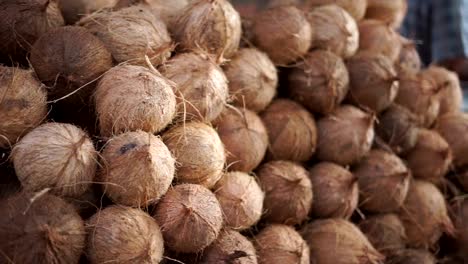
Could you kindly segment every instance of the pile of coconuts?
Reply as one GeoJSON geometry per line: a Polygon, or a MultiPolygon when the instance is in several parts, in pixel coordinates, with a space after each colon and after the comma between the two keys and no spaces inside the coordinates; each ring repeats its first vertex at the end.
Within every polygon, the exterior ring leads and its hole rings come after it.
{"type": "Polygon", "coordinates": [[[242,15],[242,7],[229,0],[0,0],[0,156],[0,263],[100,263],[349,264],[468,263],[468,114],[461,113],[462,93],[457,75],[437,65],[422,66],[414,41],[397,34],[407,9],[406,0],[273,0],[250,16],[242,15]]]}

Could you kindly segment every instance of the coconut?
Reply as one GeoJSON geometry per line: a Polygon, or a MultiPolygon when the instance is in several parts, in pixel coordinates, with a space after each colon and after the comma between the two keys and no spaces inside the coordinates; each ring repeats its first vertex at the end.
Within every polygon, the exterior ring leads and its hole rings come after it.
{"type": "Polygon", "coordinates": [[[370,151],[374,137],[374,116],[366,113],[355,107],[348,105],[344,105],[339,107],[331,114],[322,118],[317,124],[318,130],[317,156],[319,160],[333,162],[344,166],[356,163],[370,151]]]}
{"type": "Polygon", "coordinates": [[[317,130],[314,118],[307,110],[297,103],[287,99],[277,99],[260,115],[267,129],[269,139],[268,158],[276,160],[306,161],[310,159],[315,152],[317,141],[317,130]]]}
{"type": "Polygon", "coordinates": [[[468,198],[463,198],[455,201],[452,207],[452,218],[455,226],[456,232],[455,237],[457,249],[457,255],[466,261],[468,258],[468,198]]]}
{"type": "Polygon", "coordinates": [[[302,1],[300,0],[269,0],[267,6],[268,8],[280,6],[285,6],[289,5],[300,6],[300,5],[302,1]]]}
{"type": "Polygon", "coordinates": [[[106,263],[110,262],[123,263],[130,261],[136,263],[158,263],[163,260],[164,246],[164,241],[159,226],[153,218],[141,210],[123,206],[118,206],[114,205],[106,208],[98,212],[87,221],[88,236],[87,247],[87,256],[91,263],[106,263]]]}
{"type": "Polygon", "coordinates": [[[229,82],[229,91],[233,100],[233,104],[240,107],[245,107],[256,112],[264,110],[271,102],[276,93],[276,89],[278,82],[277,70],[272,62],[266,54],[254,48],[243,48],[238,51],[230,60],[228,64],[224,67],[224,71],[229,82]]]}
{"type": "Polygon", "coordinates": [[[152,133],[156,133],[162,130],[171,122],[175,115],[176,111],[176,99],[173,90],[174,84],[156,72],[140,66],[123,65],[115,67],[106,73],[99,83],[95,95],[96,109],[99,120],[101,135],[108,136],[127,131],[143,130],[152,133]]]}
{"type": "Polygon", "coordinates": [[[218,236],[221,230],[223,223],[223,217],[220,205],[214,194],[202,186],[193,184],[181,184],[169,190],[157,206],[154,217],[161,226],[162,231],[166,245],[171,249],[178,252],[187,253],[195,253],[202,250],[213,242],[218,236]]]}
{"type": "Polygon", "coordinates": [[[277,65],[286,65],[294,62],[306,54],[311,45],[312,35],[312,28],[302,11],[290,4],[285,6],[278,6],[264,10],[255,15],[252,28],[254,36],[254,42],[258,48],[266,52],[272,61],[277,65]]]}
{"type": "Polygon", "coordinates": [[[463,171],[465,172],[459,172],[455,175],[463,190],[463,191],[468,192],[468,171],[463,171]]]}
{"type": "Polygon", "coordinates": [[[209,55],[196,52],[178,54],[172,58],[164,65],[160,69],[164,76],[176,83],[177,87],[173,87],[176,94],[178,106],[177,107],[178,114],[184,119],[194,119],[209,122],[215,119],[223,110],[228,97],[228,81],[221,68],[214,63],[209,55]]]}
{"type": "Polygon", "coordinates": [[[235,231],[228,230],[224,230],[212,244],[207,248],[203,252],[203,259],[201,263],[210,264],[257,264],[257,258],[255,249],[252,243],[247,238],[243,236],[239,233],[235,231]]]}
{"type": "Polygon", "coordinates": [[[228,170],[237,171],[249,172],[253,170],[260,164],[264,157],[268,147],[268,135],[266,129],[258,115],[251,111],[246,109],[232,108],[226,108],[219,118],[213,123],[225,147],[227,154],[227,158],[228,170]]]}
{"type": "Polygon", "coordinates": [[[367,4],[367,0],[305,0],[305,3],[306,7],[317,9],[316,7],[319,6],[333,4],[337,5],[347,11],[354,19],[358,21],[362,19],[364,17],[366,10],[367,4]]]}
{"type": "Polygon", "coordinates": [[[302,231],[302,235],[309,245],[310,249],[311,263],[322,264],[361,264],[380,263],[384,258],[371,244],[363,233],[353,224],[343,219],[328,219],[324,220],[317,220],[305,226],[302,231]]]}
{"type": "Polygon", "coordinates": [[[406,241],[406,236],[404,227],[401,221],[396,214],[382,214],[372,216],[359,223],[359,228],[366,236],[371,243],[378,251],[386,254],[387,255],[396,252],[405,248],[406,246],[405,239],[406,241]]]}
{"type": "Polygon", "coordinates": [[[225,174],[215,186],[214,191],[223,211],[226,226],[236,230],[243,230],[248,228],[255,224],[260,218],[263,212],[263,208],[264,194],[259,185],[253,177],[241,172],[230,172],[225,174]]]}
{"type": "Polygon", "coordinates": [[[452,112],[457,112],[461,111],[463,103],[463,95],[462,90],[459,79],[457,73],[449,71],[444,68],[436,66],[431,66],[425,70],[424,74],[432,78],[440,91],[438,96],[440,101],[440,110],[439,115],[452,112]]]}
{"type": "Polygon", "coordinates": [[[80,18],[95,12],[98,11],[111,8],[116,4],[118,0],[58,0],[60,9],[65,20],[69,24],[73,24],[79,20],[80,18]]]}
{"type": "Polygon", "coordinates": [[[333,53],[328,51],[320,50],[316,50],[307,54],[304,60],[297,65],[291,72],[288,77],[289,83],[289,91],[292,98],[304,105],[313,112],[324,114],[328,114],[332,112],[341,104],[349,90],[349,77],[347,68],[342,59],[333,53]]]}
{"type": "Polygon", "coordinates": [[[272,161],[261,166],[257,172],[257,176],[261,186],[265,193],[264,207],[265,211],[264,219],[269,222],[274,223],[278,223],[292,225],[299,224],[306,220],[311,209],[313,198],[312,184],[307,171],[301,165],[288,161],[272,161]]]}
{"type": "Polygon", "coordinates": [[[407,0],[395,0],[391,1],[373,0],[367,0],[367,8],[365,16],[368,19],[376,19],[381,21],[389,25],[393,28],[397,29],[401,26],[406,14],[408,6],[407,0]]]}
{"type": "Polygon", "coordinates": [[[389,256],[386,263],[389,264],[434,264],[438,263],[433,255],[429,252],[424,250],[409,249],[406,249],[399,251],[396,253],[389,256]]]}
{"type": "Polygon", "coordinates": [[[362,21],[358,24],[359,34],[359,51],[368,51],[375,54],[381,54],[387,57],[392,62],[396,62],[400,54],[402,45],[401,41],[400,36],[396,31],[387,24],[378,20],[368,19],[362,21]]]}
{"type": "Polygon", "coordinates": [[[36,128],[22,138],[14,147],[12,151],[12,158],[17,176],[21,182],[24,189],[28,191],[39,191],[50,188],[52,193],[65,196],[76,197],[84,193],[90,186],[94,178],[96,167],[97,154],[92,142],[86,133],[78,127],[69,124],[55,123],[47,123],[36,128]]]}
{"type": "Polygon", "coordinates": [[[468,114],[462,113],[452,113],[441,116],[436,124],[435,128],[440,134],[447,142],[451,148],[454,159],[454,165],[458,167],[463,167],[468,165],[468,114]]]}
{"type": "Polygon", "coordinates": [[[349,219],[358,205],[359,191],[357,182],[357,178],[350,172],[344,168],[336,164],[328,162],[323,162],[316,165],[309,170],[313,188],[313,199],[312,215],[319,218],[342,218],[349,219]]]}
{"type": "Polygon", "coordinates": [[[173,127],[164,133],[163,138],[164,142],[177,160],[177,167],[176,180],[179,182],[199,184],[209,188],[213,187],[223,174],[223,170],[226,159],[223,144],[215,130],[206,124],[196,122],[192,122],[173,127]]]}
{"type": "Polygon", "coordinates": [[[445,201],[441,192],[431,183],[419,180],[415,180],[411,182],[407,197],[401,209],[399,214],[405,228],[407,236],[407,242],[409,246],[419,248],[430,248],[434,246],[441,236],[444,231],[449,234],[453,233],[453,225],[448,215],[445,201]]]}
{"type": "Polygon", "coordinates": [[[396,155],[380,150],[372,150],[366,158],[359,163],[353,171],[354,175],[358,178],[358,182],[360,191],[360,206],[364,209],[373,212],[381,213],[394,212],[398,210],[402,205],[408,193],[411,176],[411,172],[400,159],[396,155]]]}
{"type": "Polygon", "coordinates": [[[358,49],[359,43],[359,33],[357,25],[354,19],[342,8],[336,5],[326,5],[324,6],[315,8],[311,11],[307,13],[307,19],[311,25],[313,30],[312,43],[312,47],[315,48],[331,51],[341,57],[346,58],[353,56],[358,49]]]}
{"type": "Polygon", "coordinates": [[[383,55],[369,52],[362,52],[354,56],[347,61],[347,66],[349,70],[350,80],[350,88],[349,97],[352,102],[357,105],[379,113],[389,107],[395,99],[398,93],[399,85],[397,73],[393,66],[393,64],[388,58],[383,55]]]}
{"type": "Polygon", "coordinates": [[[399,75],[414,75],[418,73],[421,69],[422,62],[414,42],[407,39],[401,37],[402,46],[400,52],[399,57],[395,65],[399,75]]]}
{"type": "Polygon", "coordinates": [[[302,237],[292,227],[284,225],[279,225],[270,225],[264,228],[254,239],[254,244],[257,251],[258,261],[259,264],[281,263],[282,264],[309,264],[309,247],[302,237]]]}
{"type": "Polygon", "coordinates": [[[36,194],[20,193],[0,202],[0,236],[2,239],[0,241],[0,263],[36,263],[40,264],[53,263],[78,263],[83,250],[85,246],[86,235],[83,221],[72,206],[61,199],[52,195],[41,193],[36,194]]]}

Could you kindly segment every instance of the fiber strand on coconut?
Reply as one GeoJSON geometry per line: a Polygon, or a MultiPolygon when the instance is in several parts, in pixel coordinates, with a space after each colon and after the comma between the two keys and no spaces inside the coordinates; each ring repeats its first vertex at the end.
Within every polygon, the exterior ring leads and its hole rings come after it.
{"type": "Polygon", "coordinates": [[[366,10],[367,4],[367,0],[305,0],[305,6],[309,8],[315,8],[315,9],[320,6],[332,4],[335,4],[339,6],[348,12],[354,19],[358,21],[362,19],[364,17],[366,10]]]}
{"type": "Polygon", "coordinates": [[[243,236],[239,233],[235,231],[229,230],[223,230],[216,240],[207,248],[203,252],[203,256],[202,263],[209,264],[229,263],[242,264],[257,264],[257,258],[255,249],[252,243],[247,238],[243,236]]]}
{"type": "Polygon", "coordinates": [[[95,12],[111,8],[115,5],[118,0],[58,0],[60,9],[64,18],[66,23],[71,25],[78,21],[82,17],[86,16],[95,12]]]}

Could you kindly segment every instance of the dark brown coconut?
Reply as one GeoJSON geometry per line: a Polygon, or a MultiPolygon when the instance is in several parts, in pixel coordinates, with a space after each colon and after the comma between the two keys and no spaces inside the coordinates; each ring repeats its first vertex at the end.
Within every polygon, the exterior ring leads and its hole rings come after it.
{"type": "Polygon", "coordinates": [[[357,178],[350,172],[344,168],[336,164],[327,162],[323,162],[316,165],[309,170],[313,188],[313,200],[312,215],[319,218],[342,218],[349,219],[358,205],[359,192],[357,178]]]}
{"type": "Polygon", "coordinates": [[[463,103],[463,95],[462,90],[459,79],[456,73],[437,66],[431,66],[424,71],[424,74],[432,78],[437,86],[439,90],[440,110],[439,115],[442,115],[448,113],[461,111],[463,103]]]}
{"type": "Polygon", "coordinates": [[[416,48],[416,44],[412,41],[401,37],[402,46],[400,52],[399,57],[395,64],[395,66],[398,72],[399,76],[408,75],[414,75],[418,73],[421,69],[422,65],[421,59],[418,52],[416,48]]]}
{"type": "Polygon", "coordinates": [[[305,0],[305,5],[310,8],[314,8],[318,6],[333,4],[340,6],[342,8],[348,12],[354,19],[358,21],[362,19],[364,17],[366,10],[367,4],[367,0],[305,0]]]}
{"type": "Polygon", "coordinates": [[[374,0],[367,0],[367,8],[365,17],[368,19],[374,19],[379,20],[389,25],[393,28],[398,29],[401,25],[406,15],[407,10],[408,6],[407,0],[394,0],[390,1],[374,0]]]}
{"type": "Polygon", "coordinates": [[[229,91],[232,98],[233,96],[233,104],[240,107],[245,107],[253,111],[258,112],[264,110],[271,102],[276,93],[276,89],[278,82],[277,70],[272,62],[266,54],[254,48],[243,48],[238,51],[230,60],[228,64],[224,67],[224,71],[229,82],[229,91]]]}
{"type": "Polygon", "coordinates": [[[254,42],[258,48],[266,52],[272,61],[277,65],[287,65],[297,60],[306,54],[310,47],[312,38],[312,28],[302,11],[291,5],[287,6],[280,6],[267,9],[255,15],[253,26],[254,42]]]}
{"type": "Polygon", "coordinates": [[[452,208],[452,217],[455,227],[456,231],[455,236],[457,251],[457,255],[464,260],[468,260],[468,198],[460,198],[453,203],[452,208]]]}
{"type": "Polygon", "coordinates": [[[259,264],[269,264],[273,263],[290,264],[309,264],[310,255],[309,254],[309,247],[302,237],[292,227],[284,225],[269,225],[260,232],[253,240],[255,247],[257,251],[258,261],[259,264]]]}
{"type": "Polygon", "coordinates": [[[293,225],[302,223],[307,218],[312,206],[313,198],[312,184],[307,171],[301,166],[292,162],[286,161],[272,161],[261,166],[257,172],[257,176],[261,186],[265,193],[264,208],[265,212],[264,219],[269,222],[293,225]]]}
{"type": "Polygon", "coordinates": [[[78,263],[83,250],[85,246],[86,235],[83,220],[76,212],[73,206],[59,198],[45,193],[35,194],[31,194],[22,193],[13,196],[5,200],[0,201],[0,247],[0,263],[36,263],[40,264],[59,263],[78,263]]]}
{"type": "Polygon", "coordinates": [[[403,250],[397,252],[397,253],[390,255],[387,259],[387,260],[386,264],[434,264],[438,263],[433,255],[429,252],[424,250],[409,249],[405,249],[403,250]]]}
{"type": "Polygon", "coordinates": [[[85,132],[79,128],[70,124],[54,123],[47,123],[36,128],[23,137],[15,146],[12,151],[12,158],[17,176],[25,190],[34,192],[49,188],[52,193],[65,196],[77,197],[84,193],[90,186],[95,176],[97,159],[97,153],[91,140],[85,132]]]}
{"type": "Polygon", "coordinates": [[[183,184],[171,188],[159,203],[154,216],[161,227],[165,242],[168,247],[176,252],[189,253],[196,253],[202,250],[213,242],[218,236],[221,230],[223,222],[222,210],[214,194],[202,186],[193,184],[183,184]]]}
{"type": "Polygon", "coordinates": [[[436,124],[435,128],[440,134],[447,142],[450,146],[454,159],[454,165],[458,167],[465,167],[468,163],[468,114],[462,113],[452,113],[441,116],[436,124]]]}
{"type": "Polygon", "coordinates": [[[381,54],[387,57],[392,63],[398,60],[401,50],[402,45],[400,37],[398,33],[387,24],[378,20],[369,19],[361,21],[358,25],[359,33],[359,51],[368,51],[375,54],[381,54]]]}
{"type": "Polygon", "coordinates": [[[349,89],[349,76],[347,68],[342,59],[330,51],[317,50],[309,53],[305,56],[304,60],[297,65],[291,72],[288,77],[289,83],[289,91],[292,98],[304,105],[311,111],[323,114],[328,114],[334,111],[335,108],[339,106],[344,99],[349,89]]]}
{"type": "Polygon", "coordinates": [[[308,111],[296,102],[286,99],[277,99],[260,115],[267,129],[269,138],[268,159],[281,160],[306,161],[309,160],[315,152],[317,141],[317,130],[314,118],[308,111]]]}
{"type": "Polygon", "coordinates": [[[255,169],[260,164],[264,157],[268,147],[268,136],[267,131],[260,117],[250,110],[237,108],[226,108],[223,112],[213,123],[224,145],[227,155],[227,160],[228,169],[232,171],[238,171],[249,172],[255,169]]]}
{"type": "Polygon", "coordinates": [[[87,230],[89,235],[87,241],[87,257],[91,263],[107,263],[111,262],[120,263],[128,263],[129,261],[135,263],[158,263],[162,261],[164,250],[164,241],[159,227],[155,220],[149,215],[141,210],[123,206],[117,206],[113,205],[98,212],[87,221],[87,230]]]}
{"type": "Polygon", "coordinates": [[[359,227],[362,232],[366,235],[370,242],[378,251],[387,255],[396,252],[405,248],[406,246],[406,236],[404,227],[401,221],[396,214],[382,214],[372,216],[359,223],[359,227]]]}
{"type": "Polygon", "coordinates": [[[356,163],[366,155],[370,151],[374,137],[374,116],[366,113],[355,107],[348,105],[344,105],[339,107],[331,114],[319,120],[317,124],[318,130],[317,156],[320,160],[334,162],[344,166],[356,163]]]}
{"type": "Polygon", "coordinates": [[[80,18],[88,15],[92,13],[106,9],[112,8],[116,4],[118,0],[58,0],[60,9],[65,20],[69,24],[73,24],[79,20],[80,18]]]}
{"type": "Polygon", "coordinates": [[[177,160],[177,167],[176,180],[185,183],[189,183],[200,184],[209,188],[213,187],[222,176],[224,165],[226,161],[224,148],[221,140],[215,130],[206,124],[196,122],[192,122],[173,127],[162,135],[164,142],[177,160]]]}
{"type": "Polygon", "coordinates": [[[212,244],[207,248],[203,252],[203,258],[201,263],[210,264],[257,264],[257,258],[255,249],[252,243],[247,238],[243,236],[239,233],[235,231],[228,230],[224,230],[212,244]]]}
{"type": "Polygon", "coordinates": [[[101,135],[105,136],[109,136],[127,131],[143,130],[152,133],[158,132],[165,128],[174,118],[176,111],[176,98],[172,89],[174,84],[159,74],[144,67],[138,66],[125,65],[115,67],[106,73],[99,83],[95,94],[96,110],[98,116],[101,135]]]}
{"type": "Polygon", "coordinates": [[[317,220],[305,226],[302,231],[302,235],[309,245],[310,249],[310,256],[311,263],[322,264],[368,264],[379,263],[385,258],[371,244],[363,233],[352,223],[341,219],[327,219],[325,220],[317,220]]]}

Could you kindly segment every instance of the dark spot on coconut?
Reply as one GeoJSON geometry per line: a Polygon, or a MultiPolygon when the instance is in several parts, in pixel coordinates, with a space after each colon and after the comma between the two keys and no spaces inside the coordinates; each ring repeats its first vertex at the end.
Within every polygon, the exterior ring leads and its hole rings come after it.
{"type": "Polygon", "coordinates": [[[6,111],[10,111],[15,108],[22,109],[28,108],[30,104],[29,103],[27,100],[23,99],[8,99],[1,102],[0,109],[6,111]]]}
{"type": "Polygon", "coordinates": [[[121,155],[126,154],[128,151],[133,149],[137,147],[138,145],[135,143],[128,143],[121,147],[119,151],[121,155]]]}

